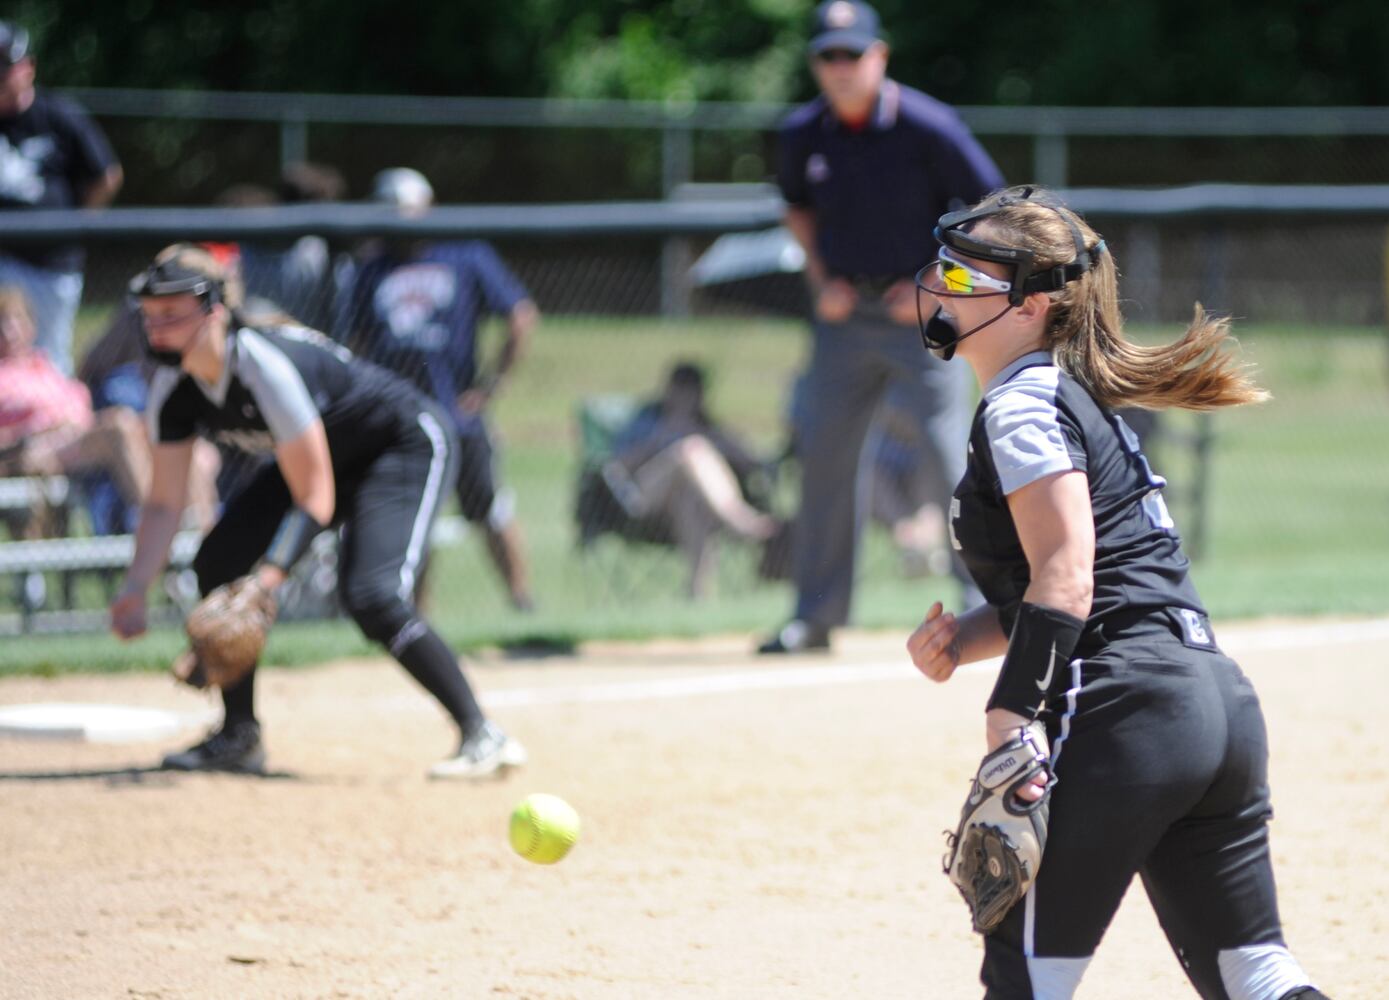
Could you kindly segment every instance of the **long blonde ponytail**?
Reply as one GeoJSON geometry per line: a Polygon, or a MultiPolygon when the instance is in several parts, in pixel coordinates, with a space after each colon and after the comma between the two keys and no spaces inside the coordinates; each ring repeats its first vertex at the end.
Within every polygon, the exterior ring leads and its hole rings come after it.
{"type": "MultiPolygon", "coordinates": [[[[1197,303],[1192,322],[1181,338],[1170,344],[1147,346],[1133,343],[1125,337],[1118,295],[1118,271],[1110,252],[1099,253],[1094,268],[1052,295],[1044,342],[1059,366],[1086,387],[1097,400],[1108,407],[1176,408],[1203,410],[1262,401],[1269,395],[1252,381],[1247,367],[1232,356],[1229,319],[1209,316],[1197,303]]],[[[1034,253],[1036,271],[1075,260],[1075,238],[1061,213],[1065,213],[1090,247],[1100,242],[1099,236],[1077,215],[1053,200],[1050,207],[1035,196],[1031,199],[1008,199],[980,225],[993,239],[1034,253]]],[[[1002,192],[985,201],[993,201],[1011,192],[1002,192]]]]}

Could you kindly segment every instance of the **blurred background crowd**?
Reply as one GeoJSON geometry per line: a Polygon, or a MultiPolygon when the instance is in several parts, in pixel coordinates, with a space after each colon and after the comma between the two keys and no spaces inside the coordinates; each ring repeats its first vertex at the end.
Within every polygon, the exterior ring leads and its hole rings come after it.
{"type": "MultiPolygon", "coordinates": [[[[210,245],[238,280],[248,314],[301,322],[459,401],[458,433],[475,448],[474,466],[439,531],[426,597],[442,627],[464,642],[766,628],[786,612],[808,347],[805,248],[783,227],[777,125],[819,89],[807,48],[817,28],[809,0],[663,3],[532,0],[501,6],[247,3],[227,12],[131,2],[100,8],[59,0],[10,4],[0,31],[0,126],[36,105],[43,125],[0,131],[0,496],[8,531],[0,545],[0,617],[7,632],[95,628],[125,551],[96,541],[128,537],[149,466],[140,415],[148,363],[124,284],[158,247],[185,238],[210,245]],[[693,436],[718,447],[672,458],[659,490],[631,490],[654,442],[693,436]],[[46,142],[61,149],[62,179],[37,198],[30,164],[46,142]]],[[[1377,553],[1389,542],[1384,313],[1389,182],[1389,24],[1365,3],[1232,5],[1192,18],[1156,1],[1111,10],[1075,3],[923,11],[885,0],[880,9],[893,78],[954,106],[1006,180],[1059,187],[1107,238],[1124,275],[1125,311],[1140,335],[1169,336],[1197,301],[1228,314],[1276,399],[1259,412],[1146,425],[1207,597],[1217,615],[1380,610],[1389,604],[1377,553]]],[[[943,512],[922,478],[922,427],[890,394],[877,412],[857,475],[864,531],[854,621],[903,626],[936,596],[954,593],[943,512]]],[[[186,526],[195,538],[247,470],[243,458],[206,448],[186,526]]],[[[327,542],[301,570],[288,617],[332,618],[333,551],[327,542]]],[[[192,596],[176,567],[166,584],[170,616],[192,596]]]]}

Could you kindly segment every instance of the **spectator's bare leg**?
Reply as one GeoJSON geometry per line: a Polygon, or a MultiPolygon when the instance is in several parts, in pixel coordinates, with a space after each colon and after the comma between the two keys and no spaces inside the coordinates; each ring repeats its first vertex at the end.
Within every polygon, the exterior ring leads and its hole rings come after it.
{"type": "Polygon", "coordinates": [[[673,532],[677,545],[686,558],[689,568],[688,591],[691,598],[697,599],[707,595],[716,567],[716,548],[715,541],[720,525],[706,498],[693,489],[676,489],[669,499],[669,506],[673,532]]]}
{"type": "Polygon", "coordinates": [[[489,553],[509,591],[511,603],[519,610],[530,610],[533,606],[529,583],[528,566],[518,524],[515,520],[510,520],[503,527],[497,528],[485,522],[481,525],[489,553]]]}
{"type": "Polygon", "coordinates": [[[140,415],[125,407],[108,407],[97,412],[95,426],[57,451],[55,456],[63,471],[102,469],[110,475],[123,500],[134,508],[143,502],[149,487],[152,460],[147,436],[140,415]]]}
{"type": "Polygon", "coordinates": [[[205,533],[211,530],[217,519],[218,510],[217,479],[221,464],[221,458],[216,446],[205,440],[200,439],[195,442],[189,472],[187,503],[193,526],[205,533]]]}
{"type": "Polygon", "coordinates": [[[636,477],[643,495],[651,497],[655,506],[669,505],[674,498],[690,492],[698,497],[722,526],[742,538],[757,541],[767,540],[776,530],[776,520],[748,504],[742,494],[736,478],[728,463],[708,439],[698,434],[681,439],[650,460],[638,470],[636,477]]]}

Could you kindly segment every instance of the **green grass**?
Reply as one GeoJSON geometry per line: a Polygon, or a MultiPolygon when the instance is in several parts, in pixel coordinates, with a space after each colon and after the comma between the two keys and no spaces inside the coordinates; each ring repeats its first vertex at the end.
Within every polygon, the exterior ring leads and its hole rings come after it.
{"type": "MultiPolygon", "coordinates": [[[[570,509],[577,462],[576,406],[585,394],[650,392],[675,358],[694,358],[712,372],[711,409],[768,452],[780,446],[788,386],[804,363],[808,337],[797,322],[743,319],[660,322],[651,320],[550,318],[540,331],[534,350],[496,404],[495,421],[502,434],[505,477],[517,492],[540,612],[526,617],[510,610],[476,536],[437,555],[428,612],[447,638],[464,650],[487,646],[577,642],[589,639],[760,632],[780,623],[794,604],[789,585],[756,583],[750,552],[726,546],[714,596],[695,604],[682,596],[682,563],[671,551],[605,541],[582,559],[576,549],[570,509]]],[[[1217,413],[1209,495],[1207,548],[1194,570],[1196,581],[1215,618],[1389,612],[1389,444],[1389,355],[1382,330],[1266,328],[1240,331],[1244,352],[1275,397],[1270,404],[1217,413]]],[[[101,636],[37,637],[0,643],[0,674],[161,668],[179,646],[178,635],[167,630],[126,645],[101,636]]],[[[871,529],[862,556],[853,619],[865,627],[908,629],[933,599],[952,600],[955,589],[946,581],[903,578],[883,532],[871,529]]],[[[350,623],[282,623],[273,636],[267,657],[277,663],[302,663],[371,652],[350,623]]],[[[1195,523],[1184,493],[1192,478],[1191,456],[1181,448],[1155,448],[1154,466],[1170,480],[1173,512],[1182,529],[1195,523]]],[[[1171,426],[1191,427],[1196,417],[1172,413],[1171,426]]],[[[1140,332],[1170,338],[1171,329],[1140,332]]]]}

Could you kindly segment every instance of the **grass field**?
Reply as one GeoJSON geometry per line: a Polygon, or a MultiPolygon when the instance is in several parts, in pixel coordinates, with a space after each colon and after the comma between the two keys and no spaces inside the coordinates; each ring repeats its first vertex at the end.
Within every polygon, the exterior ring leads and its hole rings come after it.
{"type": "MultiPolygon", "coordinates": [[[[606,393],[648,393],[675,358],[696,358],[713,373],[711,409],[769,452],[781,446],[787,388],[804,363],[807,337],[796,322],[710,319],[663,323],[649,320],[551,318],[543,327],[532,354],[498,402],[494,418],[504,440],[504,474],[516,491],[532,561],[539,612],[525,617],[509,610],[476,537],[438,555],[429,611],[447,637],[465,648],[504,644],[762,631],[779,623],[793,606],[788,585],[755,583],[750,552],[726,549],[716,595],[696,604],[682,596],[680,562],[667,551],[604,543],[584,558],[577,552],[570,508],[578,454],[575,413],[581,397],[606,393]]],[[[1208,545],[1194,572],[1202,594],[1216,619],[1277,615],[1369,614],[1389,611],[1389,577],[1382,564],[1389,547],[1389,390],[1384,332],[1376,329],[1265,329],[1241,330],[1244,351],[1276,398],[1267,405],[1217,414],[1207,509],[1208,545]]],[[[163,667],[179,638],[165,632],[125,646],[103,637],[34,638],[0,644],[0,674],[163,667]]],[[[854,622],[865,627],[908,628],[932,599],[955,597],[949,581],[903,578],[882,531],[870,531],[861,561],[854,622]]],[[[274,662],[303,662],[368,651],[350,624],[286,624],[277,629],[268,655],[274,662]]],[[[1172,506],[1180,528],[1193,523],[1194,512],[1184,494],[1193,472],[1189,453],[1165,447],[1152,456],[1155,467],[1172,481],[1172,506]]],[[[1189,428],[1194,417],[1174,413],[1170,425],[1189,428]]],[[[1143,335],[1170,336],[1173,330],[1150,330],[1143,335]]]]}

